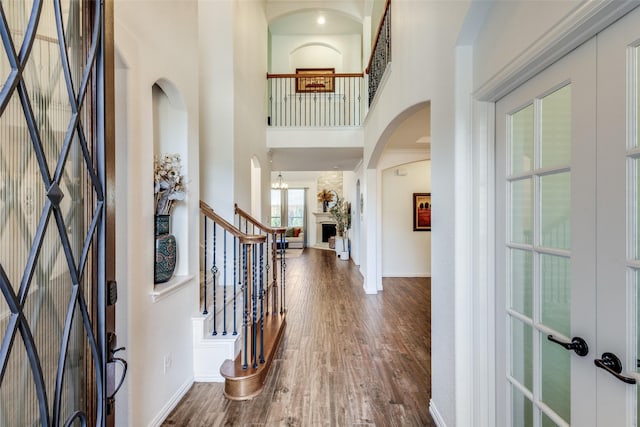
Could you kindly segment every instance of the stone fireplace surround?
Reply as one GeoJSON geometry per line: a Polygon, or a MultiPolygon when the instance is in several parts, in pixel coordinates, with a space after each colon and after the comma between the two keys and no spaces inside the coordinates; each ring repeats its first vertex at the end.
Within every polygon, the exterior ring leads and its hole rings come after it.
{"type": "Polygon", "coordinates": [[[333,218],[330,213],[326,212],[313,212],[315,217],[316,225],[316,240],[315,245],[322,245],[327,243],[322,241],[322,224],[336,224],[336,222],[333,218]]]}

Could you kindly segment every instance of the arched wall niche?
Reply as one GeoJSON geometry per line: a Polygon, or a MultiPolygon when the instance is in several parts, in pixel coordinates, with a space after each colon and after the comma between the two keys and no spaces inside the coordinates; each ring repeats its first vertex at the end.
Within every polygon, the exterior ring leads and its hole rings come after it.
{"type": "MultiPolygon", "coordinates": [[[[166,154],[179,154],[181,161],[181,171],[187,183],[187,199],[189,196],[188,183],[189,179],[188,148],[188,116],[185,108],[185,104],[179,90],[168,79],[159,79],[152,87],[153,125],[153,136],[154,160],[166,154]]],[[[171,233],[175,235],[177,243],[177,262],[174,276],[184,276],[188,274],[188,250],[189,246],[188,211],[186,201],[176,202],[171,213],[171,233]]]]}
{"type": "Polygon", "coordinates": [[[296,47],[290,53],[290,55],[294,55],[297,52],[303,49],[305,49],[311,47],[325,48],[334,51],[337,55],[342,55],[342,52],[336,47],[330,44],[321,42],[314,42],[310,43],[306,43],[296,47]]]}
{"type": "Polygon", "coordinates": [[[340,72],[344,70],[344,59],[342,53],[337,48],[325,43],[307,43],[292,50],[289,56],[290,69],[293,71],[297,68],[334,68],[335,72],[340,72]]]}

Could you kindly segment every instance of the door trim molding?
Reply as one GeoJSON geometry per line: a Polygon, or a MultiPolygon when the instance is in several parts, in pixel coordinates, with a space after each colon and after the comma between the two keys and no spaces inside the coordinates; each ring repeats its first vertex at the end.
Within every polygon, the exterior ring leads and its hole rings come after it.
{"type": "Polygon", "coordinates": [[[503,97],[586,41],[633,9],[640,5],[637,0],[605,0],[603,1],[584,1],[571,12],[555,24],[552,29],[539,38],[475,91],[473,95],[477,101],[494,102],[503,97]]]}

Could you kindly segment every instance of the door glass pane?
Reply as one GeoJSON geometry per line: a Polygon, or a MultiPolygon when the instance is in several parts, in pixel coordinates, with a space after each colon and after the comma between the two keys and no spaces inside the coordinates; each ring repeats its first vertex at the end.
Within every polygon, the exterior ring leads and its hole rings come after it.
{"type": "Polygon", "coordinates": [[[557,424],[549,418],[546,414],[542,413],[541,415],[542,423],[542,427],[557,427],[557,424]]]}
{"type": "Polygon", "coordinates": [[[24,40],[24,35],[26,31],[29,19],[33,11],[33,0],[2,0],[1,3],[5,14],[16,51],[19,51],[24,40]]]}
{"type": "Polygon", "coordinates": [[[570,240],[571,236],[570,219],[571,183],[570,172],[566,172],[557,174],[542,176],[540,179],[541,202],[540,217],[541,222],[540,239],[542,246],[551,248],[564,249],[570,249],[570,240]]]}
{"type": "Polygon", "coordinates": [[[515,181],[511,183],[511,241],[517,243],[532,244],[532,215],[533,217],[532,202],[533,190],[532,179],[529,178],[521,180],[515,181]]]}
{"type": "MultiPolygon", "coordinates": [[[[636,320],[635,318],[636,326],[635,324],[636,332],[636,353],[635,357],[637,362],[636,363],[636,373],[640,374],[640,288],[640,271],[634,271],[634,277],[635,281],[634,288],[636,295],[635,299],[636,301],[636,320]]],[[[640,381],[637,386],[636,407],[636,416],[640,418],[640,381]]]]}
{"type": "Polygon", "coordinates": [[[566,350],[562,347],[547,340],[546,336],[541,335],[540,343],[541,347],[541,400],[561,417],[565,422],[570,423],[570,401],[571,397],[570,386],[570,358],[573,353],[566,350]]]}
{"type": "Polygon", "coordinates": [[[636,114],[635,129],[635,137],[633,143],[634,147],[640,146],[640,61],[638,60],[640,57],[640,47],[635,48],[636,64],[636,78],[635,85],[636,91],[635,110],[636,114]]]}
{"type": "Polygon", "coordinates": [[[531,318],[532,316],[532,304],[533,271],[532,269],[533,261],[532,252],[514,249],[511,252],[511,308],[514,310],[531,318]]]}
{"type": "Polygon", "coordinates": [[[571,86],[566,86],[541,99],[541,168],[569,164],[571,159],[571,86]]]}
{"type": "Polygon", "coordinates": [[[511,387],[511,426],[533,427],[533,406],[531,401],[525,396],[513,385],[511,387]]]}
{"type": "Polygon", "coordinates": [[[533,371],[532,366],[533,345],[532,330],[531,326],[525,324],[518,319],[512,318],[511,321],[511,376],[529,391],[533,391],[533,371]]]}
{"type": "Polygon", "coordinates": [[[640,159],[633,159],[633,165],[632,172],[635,176],[635,180],[634,199],[632,203],[634,207],[633,213],[635,222],[635,240],[632,246],[634,249],[634,255],[635,259],[640,259],[640,159]]]}
{"type": "Polygon", "coordinates": [[[511,117],[511,138],[510,142],[511,156],[511,174],[524,172],[532,170],[533,166],[534,142],[533,122],[534,118],[534,109],[532,104],[515,113],[511,117]]]}
{"type": "Polygon", "coordinates": [[[541,315],[542,323],[568,337],[570,336],[570,303],[571,299],[570,284],[570,263],[568,258],[546,255],[540,255],[541,304],[541,315]]]}

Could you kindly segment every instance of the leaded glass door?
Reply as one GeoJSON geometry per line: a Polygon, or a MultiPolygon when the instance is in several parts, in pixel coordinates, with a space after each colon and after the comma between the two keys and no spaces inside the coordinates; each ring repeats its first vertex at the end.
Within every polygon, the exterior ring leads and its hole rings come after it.
{"type": "Polygon", "coordinates": [[[107,363],[106,350],[106,235],[105,168],[104,61],[103,6],[101,2],[81,0],[0,0],[0,32],[3,48],[0,54],[0,213],[0,327],[3,335],[0,350],[0,426],[103,425],[107,417],[105,375],[107,363]]]}

